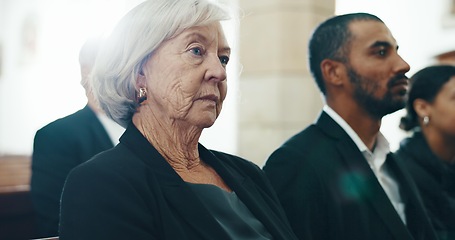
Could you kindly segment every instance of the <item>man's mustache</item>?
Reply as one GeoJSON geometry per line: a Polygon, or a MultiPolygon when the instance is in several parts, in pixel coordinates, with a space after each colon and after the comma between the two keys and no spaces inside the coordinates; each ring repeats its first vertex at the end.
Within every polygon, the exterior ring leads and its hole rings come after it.
{"type": "Polygon", "coordinates": [[[390,88],[391,87],[400,84],[409,84],[409,78],[404,74],[398,74],[390,79],[387,86],[390,88]]]}

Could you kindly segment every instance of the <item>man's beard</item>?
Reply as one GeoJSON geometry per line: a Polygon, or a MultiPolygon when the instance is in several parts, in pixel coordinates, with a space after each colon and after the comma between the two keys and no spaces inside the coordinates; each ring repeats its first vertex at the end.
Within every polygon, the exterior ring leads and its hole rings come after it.
{"type": "MultiPolygon", "coordinates": [[[[407,77],[403,74],[397,75],[390,79],[387,85],[387,91],[381,99],[375,98],[375,93],[380,87],[375,80],[362,76],[355,71],[352,67],[348,66],[348,75],[351,82],[354,86],[354,98],[365,111],[372,117],[376,119],[380,119],[384,116],[388,114],[392,113],[405,107],[406,102],[405,98],[394,99],[394,95],[390,90],[391,86],[393,86],[395,82],[404,78],[407,79],[407,77]]],[[[406,95],[406,92],[401,92],[400,95],[402,96],[406,95]]]]}

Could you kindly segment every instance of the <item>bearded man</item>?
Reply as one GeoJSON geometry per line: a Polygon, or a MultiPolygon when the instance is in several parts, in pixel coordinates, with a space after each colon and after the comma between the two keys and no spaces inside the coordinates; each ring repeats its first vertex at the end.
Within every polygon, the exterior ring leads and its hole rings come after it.
{"type": "Polygon", "coordinates": [[[403,108],[405,104],[408,85],[408,78],[404,75],[411,68],[398,53],[398,45],[387,26],[376,16],[366,13],[353,13],[333,17],[320,24],[314,32],[309,44],[309,61],[310,69],[317,84],[324,97],[325,105],[317,121],[285,142],[282,146],[272,153],[265,165],[264,169],[279,197],[296,235],[301,239],[311,239],[330,240],[334,239],[365,240],[389,240],[436,239],[433,229],[424,210],[415,185],[406,169],[396,161],[390,151],[388,142],[379,131],[382,117],[403,108]]]}

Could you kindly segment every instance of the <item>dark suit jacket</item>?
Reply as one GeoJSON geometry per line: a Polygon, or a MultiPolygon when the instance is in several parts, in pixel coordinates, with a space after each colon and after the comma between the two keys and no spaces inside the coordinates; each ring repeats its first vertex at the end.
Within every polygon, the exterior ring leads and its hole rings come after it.
{"type": "Polygon", "coordinates": [[[346,132],[327,114],[323,112],[316,123],[291,138],[272,154],[266,163],[264,169],[279,197],[296,235],[301,239],[312,239],[329,240],[333,239],[352,240],[382,240],[435,239],[433,230],[422,208],[421,201],[417,194],[415,186],[404,168],[392,158],[387,159],[387,163],[393,171],[399,183],[402,198],[406,204],[407,228],[402,221],[376,178],[367,161],[346,132]]]}
{"type": "Polygon", "coordinates": [[[35,210],[37,215],[37,219],[40,235],[39,237],[56,236],[58,232],[60,197],[65,180],[68,174],[73,168],[89,159],[100,152],[113,147],[113,144],[106,131],[92,110],[87,106],[84,108],[68,116],[57,120],[38,130],[35,136],[32,160],[31,195],[35,210]]]}
{"type": "Polygon", "coordinates": [[[455,240],[455,165],[446,163],[432,152],[427,143],[422,133],[418,131],[409,138],[403,140],[400,145],[400,149],[396,153],[399,161],[402,161],[409,171],[415,182],[421,194],[423,202],[436,232],[440,240],[455,240]]]}
{"type": "MultiPolygon", "coordinates": [[[[61,240],[70,239],[144,239],[174,240],[197,239],[218,240],[229,239],[225,231],[188,184],[184,182],[161,155],[143,136],[134,125],[130,124],[117,146],[96,156],[89,161],[75,168],[69,175],[62,194],[60,236],[61,240]]],[[[256,218],[260,221],[275,239],[296,239],[276,196],[264,173],[254,164],[238,157],[206,149],[199,144],[199,151],[201,159],[215,170],[248,208],[256,218]]]]}

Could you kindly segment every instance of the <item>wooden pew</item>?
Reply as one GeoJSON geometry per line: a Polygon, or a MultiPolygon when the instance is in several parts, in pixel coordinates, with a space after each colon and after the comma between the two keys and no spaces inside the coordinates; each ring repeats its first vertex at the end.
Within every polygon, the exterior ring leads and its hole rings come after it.
{"type": "Polygon", "coordinates": [[[33,239],[36,235],[35,218],[31,200],[30,194],[31,160],[30,156],[10,155],[0,156],[0,239],[8,239],[12,240],[17,239],[33,239]]]}

